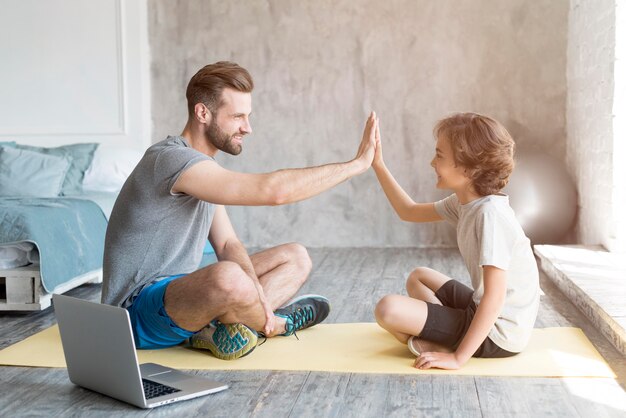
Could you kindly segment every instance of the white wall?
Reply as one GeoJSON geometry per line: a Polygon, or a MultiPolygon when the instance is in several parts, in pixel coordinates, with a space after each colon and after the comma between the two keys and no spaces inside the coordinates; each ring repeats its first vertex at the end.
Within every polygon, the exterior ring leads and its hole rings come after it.
{"type": "Polygon", "coordinates": [[[0,140],[13,140],[34,145],[49,146],[77,142],[101,142],[118,146],[145,148],[150,142],[150,108],[146,6],[145,0],[104,0],[94,1],[72,0],[0,0],[0,81],[0,140]]]}
{"type": "Polygon", "coordinates": [[[613,251],[626,252],[626,130],[626,2],[616,3],[615,43],[615,54],[613,116],[613,132],[614,136],[613,149],[613,206],[612,219],[607,247],[613,251]]]}
{"type": "MultiPolygon", "coordinates": [[[[577,241],[582,244],[603,244],[608,247],[615,230],[613,223],[614,215],[613,207],[614,199],[614,122],[613,118],[616,68],[615,48],[616,44],[616,27],[615,0],[598,0],[593,2],[581,0],[572,0],[570,4],[568,31],[568,53],[567,76],[568,91],[567,108],[567,162],[577,184],[579,199],[579,212],[577,241]]],[[[624,165],[623,161],[616,161],[620,165],[624,165]]]]}

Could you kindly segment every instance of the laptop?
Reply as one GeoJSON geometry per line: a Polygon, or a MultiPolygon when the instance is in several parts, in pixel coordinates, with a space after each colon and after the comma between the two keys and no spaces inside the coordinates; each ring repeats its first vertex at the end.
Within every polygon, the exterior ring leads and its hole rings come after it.
{"type": "Polygon", "coordinates": [[[57,319],[70,381],[75,384],[142,408],[151,408],[174,402],[185,400],[225,390],[229,387],[224,384],[188,374],[153,363],[138,364],[129,315],[126,309],[97,303],[62,295],[53,294],[54,309],[57,319]]]}

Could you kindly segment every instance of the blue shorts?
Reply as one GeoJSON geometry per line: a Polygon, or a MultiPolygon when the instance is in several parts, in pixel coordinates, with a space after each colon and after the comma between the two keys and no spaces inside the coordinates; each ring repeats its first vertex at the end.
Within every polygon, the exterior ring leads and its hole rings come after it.
{"type": "Polygon", "coordinates": [[[165,348],[177,345],[184,341],[195,333],[181,328],[175,324],[166,312],[164,306],[164,295],[167,287],[170,282],[186,275],[182,274],[167,277],[143,288],[142,290],[127,309],[130,315],[130,317],[136,348],[143,349],[165,348]]]}

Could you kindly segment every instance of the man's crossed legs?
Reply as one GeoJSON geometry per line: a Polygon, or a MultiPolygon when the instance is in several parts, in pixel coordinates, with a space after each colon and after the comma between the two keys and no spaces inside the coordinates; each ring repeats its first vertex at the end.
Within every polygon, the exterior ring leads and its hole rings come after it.
{"type": "MultiPolygon", "coordinates": [[[[258,293],[251,279],[237,263],[225,261],[215,263],[185,276],[169,278],[144,288],[129,309],[138,348],[152,348],[176,345],[191,337],[193,346],[208,349],[218,358],[233,359],[248,354],[256,347],[257,333],[264,329],[265,313],[260,303],[258,293]],[[209,326],[214,320],[218,321],[216,326],[209,326]]],[[[276,314],[274,332],[266,337],[278,335],[290,335],[294,332],[314,325],[324,320],[329,312],[328,300],[322,296],[310,295],[294,299],[286,306],[282,306],[291,299],[306,281],[312,266],[307,250],[300,244],[291,243],[282,245],[259,252],[250,257],[266,298],[276,314]]]]}

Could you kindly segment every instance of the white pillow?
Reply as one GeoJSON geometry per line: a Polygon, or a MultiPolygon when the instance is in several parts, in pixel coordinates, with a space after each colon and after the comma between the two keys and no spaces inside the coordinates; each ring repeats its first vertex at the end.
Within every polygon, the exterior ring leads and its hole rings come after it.
{"type": "Polygon", "coordinates": [[[130,174],[142,157],[144,152],[132,148],[116,147],[109,145],[101,144],[97,149],[90,167],[86,172],[83,181],[83,190],[88,192],[92,191],[115,192],[119,191],[130,174]]]}

